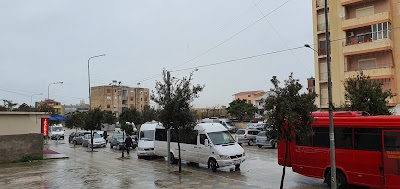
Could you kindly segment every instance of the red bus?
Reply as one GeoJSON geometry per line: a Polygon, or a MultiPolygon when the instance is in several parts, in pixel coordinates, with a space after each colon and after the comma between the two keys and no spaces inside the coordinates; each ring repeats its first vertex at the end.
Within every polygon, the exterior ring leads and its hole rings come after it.
{"type": "MultiPolygon", "coordinates": [[[[396,189],[400,189],[400,116],[370,116],[361,112],[334,112],[335,141],[335,145],[337,173],[337,183],[341,186],[337,188],[347,188],[348,184],[352,184],[377,188],[396,189]]],[[[328,183],[330,176],[329,121],[328,112],[313,112],[314,122],[312,125],[313,135],[306,138],[295,137],[297,139],[289,144],[289,151],[287,162],[287,166],[292,168],[294,172],[311,177],[325,179],[324,181],[328,183]]],[[[281,142],[278,146],[278,163],[283,166],[285,150],[285,143],[281,142]]]]}

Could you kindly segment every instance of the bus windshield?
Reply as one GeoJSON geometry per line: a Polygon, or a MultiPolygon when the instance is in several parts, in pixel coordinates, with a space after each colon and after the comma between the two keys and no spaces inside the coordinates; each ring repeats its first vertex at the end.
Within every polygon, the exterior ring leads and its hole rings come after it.
{"type": "Polygon", "coordinates": [[[155,131],[153,130],[143,130],[145,131],[140,131],[140,140],[153,141],[154,139],[154,135],[155,131]]]}
{"type": "Polygon", "coordinates": [[[208,133],[208,135],[210,139],[214,145],[228,144],[235,143],[235,141],[228,131],[218,131],[220,132],[216,132],[208,133]]]}

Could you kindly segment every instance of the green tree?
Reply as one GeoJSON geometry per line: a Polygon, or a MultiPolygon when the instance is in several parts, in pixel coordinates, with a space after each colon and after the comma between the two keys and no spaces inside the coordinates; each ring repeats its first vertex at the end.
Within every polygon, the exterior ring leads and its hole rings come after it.
{"type": "MultiPolygon", "coordinates": [[[[203,90],[204,86],[196,85],[191,85],[193,73],[191,73],[189,77],[185,77],[182,79],[173,79],[170,74],[171,73],[164,70],[163,73],[163,82],[157,81],[156,84],[156,89],[157,97],[154,92],[150,98],[161,106],[161,109],[159,113],[159,120],[163,125],[167,129],[172,129],[172,134],[175,138],[178,144],[178,154],[179,174],[182,170],[181,165],[181,158],[180,143],[184,138],[190,140],[189,138],[193,136],[194,128],[196,124],[196,116],[190,111],[191,105],[195,97],[196,99],[199,93],[203,90]]],[[[171,158],[175,161],[174,157],[171,158]]]]}
{"type": "Polygon", "coordinates": [[[126,124],[129,123],[133,123],[136,125],[142,123],[142,119],[141,114],[138,110],[134,108],[129,108],[131,109],[124,109],[121,114],[119,118],[119,119],[121,126],[122,131],[127,133],[128,135],[132,135],[133,133],[133,126],[130,124],[126,124]]]}
{"type": "Polygon", "coordinates": [[[351,78],[346,82],[344,83],[345,91],[345,98],[350,100],[350,104],[348,108],[352,111],[364,111],[368,112],[372,115],[390,115],[391,113],[387,104],[388,103],[387,99],[393,97],[391,90],[382,90],[382,83],[377,82],[372,80],[361,71],[356,76],[351,78]]]}
{"type": "Polygon", "coordinates": [[[65,123],[66,127],[72,129],[84,128],[85,121],[86,119],[87,113],[83,112],[75,111],[77,112],[71,112],[66,115],[66,116],[68,119],[65,123]]]}
{"type": "Polygon", "coordinates": [[[284,181],[286,164],[288,153],[289,143],[295,139],[293,132],[300,138],[312,135],[311,125],[313,118],[311,112],[316,110],[317,108],[314,103],[316,97],[316,93],[305,93],[299,94],[302,87],[298,80],[293,78],[293,73],[291,73],[288,79],[284,81],[284,87],[279,86],[280,82],[275,75],[271,80],[274,87],[271,91],[274,95],[268,97],[265,102],[265,109],[267,112],[267,123],[274,128],[266,134],[271,138],[279,140],[277,142],[285,142],[286,150],[285,150],[283,171],[282,175],[280,188],[282,189],[284,181]]]}
{"type": "MultiPolygon", "coordinates": [[[[86,130],[90,130],[91,132],[91,144],[93,144],[93,139],[94,134],[93,131],[95,130],[99,130],[101,129],[101,125],[104,119],[104,117],[103,112],[98,108],[94,108],[96,109],[91,109],[87,114],[85,121],[85,124],[83,124],[83,128],[86,130]]],[[[93,145],[91,147],[92,153],[93,151],[93,145]]]]}
{"type": "Polygon", "coordinates": [[[116,120],[116,118],[112,112],[113,111],[109,111],[105,110],[101,113],[103,113],[103,123],[111,125],[111,124],[115,124],[116,120]]]}
{"type": "Polygon", "coordinates": [[[7,111],[7,108],[4,106],[0,106],[0,111],[7,111]]]}
{"type": "Polygon", "coordinates": [[[142,121],[143,123],[152,121],[157,119],[157,111],[153,108],[149,106],[144,106],[144,107],[141,113],[142,115],[142,121]]]}
{"type": "Polygon", "coordinates": [[[29,112],[31,109],[31,107],[25,103],[21,104],[17,109],[14,109],[14,111],[25,112],[29,112]]]}
{"type": "Polygon", "coordinates": [[[229,103],[229,108],[228,106],[227,110],[230,115],[235,117],[239,119],[239,120],[248,119],[254,118],[255,113],[259,110],[251,104],[247,103],[248,102],[244,99],[237,99],[229,103]]]}

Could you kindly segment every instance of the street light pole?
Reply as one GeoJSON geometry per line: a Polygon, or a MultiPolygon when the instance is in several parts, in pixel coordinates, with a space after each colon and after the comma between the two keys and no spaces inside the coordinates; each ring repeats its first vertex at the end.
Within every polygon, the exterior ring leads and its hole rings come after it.
{"type": "Polygon", "coordinates": [[[33,96],[38,95],[43,95],[43,93],[37,93],[39,94],[35,94],[31,95],[30,104],[30,112],[31,110],[31,106],[32,108],[31,103],[32,105],[32,100],[33,96]]]}
{"type": "Polygon", "coordinates": [[[52,82],[54,83],[50,83],[48,86],[48,99],[47,97],[48,101],[50,99],[49,96],[49,91],[50,85],[55,84],[63,84],[63,82],[52,82]]]}
{"type": "Polygon", "coordinates": [[[90,79],[90,60],[93,58],[104,56],[106,56],[106,54],[103,54],[99,55],[93,56],[88,59],[88,78],[89,94],[89,111],[91,108],[91,94],[90,79]]]}
{"type": "MultiPolygon", "coordinates": [[[[328,97],[329,119],[329,128],[330,150],[330,156],[331,172],[331,176],[330,180],[327,180],[327,182],[331,182],[331,189],[336,189],[337,187],[336,167],[335,152],[335,144],[334,131],[333,110],[332,88],[331,72],[331,68],[330,47],[330,40],[328,12],[328,0],[324,0],[324,7],[325,21],[326,49],[327,75],[328,73],[328,97]]],[[[306,44],[304,46],[314,50],[318,55],[318,51],[317,51],[306,44]]]]}

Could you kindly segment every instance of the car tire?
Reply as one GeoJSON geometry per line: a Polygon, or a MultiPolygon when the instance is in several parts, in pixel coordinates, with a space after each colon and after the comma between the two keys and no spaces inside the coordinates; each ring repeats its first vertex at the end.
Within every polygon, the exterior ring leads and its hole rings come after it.
{"type": "Polygon", "coordinates": [[[240,165],[242,164],[237,164],[239,165],[235,165],[235,169],[238,170],[240,170],[240,165]]]}
{"type": "Polygon", "coordinates": [[[110,142],[110,148],[113,148],[113,146],[110,142]]]}
{"type": "Polygon", "coordinates": [[[276,142],[273,142],[271,145],[272,148],[275,148],[276,146],[276,142]]]}
{"type": "Polygon", "coordinates": [[[258,145],[259,149],[260,148],[264,147],[262,145],[258,145]]]}
{"type": "Polygon", "coordinates": [[[211,167],[212,172],[216,172],[217,170],[217,163],[215,159],[210,159],[208,164],[209,164],[210,169],[211,167]]]}
{"type": "Polygon", "coordinates": [[[254,141],[253,140],[249,140],[248,144],[249,146],[253,146],[254,145],[254,141]]]}
{"type": "Polygon", "coordinates": [[[178,162],[177,158],[176,160],[172,152],[170,152],[170,160],[169,160],[171,164],[177,164],[178,162]]]}
{"type": "MultiPolygon", "coordinates": [[[[337,184],[337,189],[347,189],[348,187],[348,185],[346,177],[341,171],[337,171],[336,173],[337,181],[336,180],[337,184]]],[[[331,187],[331,181],[330,183],[331,179],[330,180],[331,176],[331,171],[328,171],[325,176],[325,180],[328,186],[331,187]]]]}

